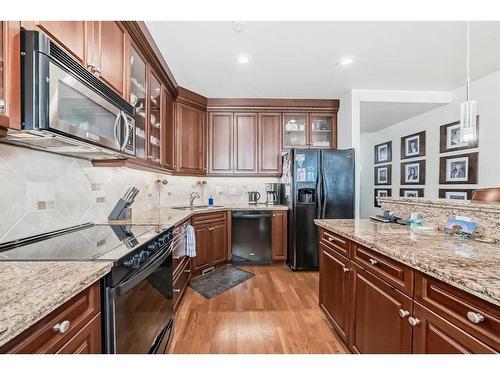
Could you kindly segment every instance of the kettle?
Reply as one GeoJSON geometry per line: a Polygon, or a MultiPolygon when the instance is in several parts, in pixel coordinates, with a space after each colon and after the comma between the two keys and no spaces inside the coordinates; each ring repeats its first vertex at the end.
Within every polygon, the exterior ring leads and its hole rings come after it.
{"type": "Polygon", "coordinates": [[[251,204],[257,204],[259,199],[260,199],[261,195],[259,192],[255,191],[251,191],[247,193],[248,195],[248,203],[251,204]]]}

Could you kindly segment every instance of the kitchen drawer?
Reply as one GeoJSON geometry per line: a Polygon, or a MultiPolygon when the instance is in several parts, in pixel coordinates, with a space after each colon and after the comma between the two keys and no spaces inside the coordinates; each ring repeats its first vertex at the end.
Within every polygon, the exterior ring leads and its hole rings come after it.
{"type": "Polygon", "coordinates": [[[186,262],[184,262],[182,269],[176,277],[173,283],[173,293],[174,311],[176,310],[189,283],[191,275],[191,259],[188,257],[186,262]]]}
{"type": "Polygon", "coordinates": [[[320,240],[325,244],[332,248],[344,256],[349,257],[349,240],[346,239],[338,235],[323,229],[321,229],[320,234],[320,240]]]}
{"type": "Polygon", "coordinates": [[[20,353],[29,354],[48,353],[52,354],[57,352],[67,343],[100,312],[100,285],[98,281],[96,283],[68,301],[30,328],[12,340],[0,349],[0,353],[20,353]],[[55,325],[69,321],[69,329],[63,333],[54,330],[55,325]]]}
{"type": "Polygon", "coordinates": [[[410,296],[413,296],[413,285],[414,273],[411,268],[365,247],[353,242],[351,248],[352,254],[351,259],[364,268],[368,270],[388,283],[398,289],[410,296]]]}
{"type": "Polygon", "coordinates": [[[57,351],[58,354],[102,354],[101,335],[101,314],[98,314],[84,327],[69,340],[62,348],[57,351]]]}
{"type": "Polygon", "coordinates": [[[204,223],[210,223],[216,221],[222,220],[226,220],[226,211],[218,211],[220,212],[207,213],[199,214],[195,214],[192,219],[192,224],[194,225],[204,223]]]}
{"type": "Polygon", "coordinates": [[[498,351],[500,351],[500,308],[445,283],[423,274],[418,271],[415,276],[415,300],[439,315],[498,351]],[[476,323],[468,319],[468,313],[472,320],[473,313],[477,317],[482,316],[483,320],[476,323]]]}

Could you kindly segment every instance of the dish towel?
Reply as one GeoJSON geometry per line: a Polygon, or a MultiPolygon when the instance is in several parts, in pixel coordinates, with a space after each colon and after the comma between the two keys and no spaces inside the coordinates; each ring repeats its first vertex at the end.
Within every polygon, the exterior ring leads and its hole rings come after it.
{"type": "Polygon", "coordinates": [[[196,257],[196,244],[195,231],[193,226],[189,224],[186,228],[186,255],[189,257],[196,257]]]}

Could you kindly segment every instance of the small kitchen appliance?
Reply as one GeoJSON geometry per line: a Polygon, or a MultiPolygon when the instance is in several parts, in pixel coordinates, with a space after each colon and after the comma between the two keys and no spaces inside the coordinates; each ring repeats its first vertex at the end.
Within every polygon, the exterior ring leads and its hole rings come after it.
{"type": "Polygon", "coordinates": [[[266,183],[266,204],[271,205],[276,205],[281,204],[284,195],[285,185],[282,183],[266,183]]]}
{"type": "Polygon", "coordinates": [[[253,205],[259,204],[258,203],[259,198],[260,200],[261,195],[259,192],[255,191],[250,191],[246,194],[248,194],[248,204],[253,205]]]}

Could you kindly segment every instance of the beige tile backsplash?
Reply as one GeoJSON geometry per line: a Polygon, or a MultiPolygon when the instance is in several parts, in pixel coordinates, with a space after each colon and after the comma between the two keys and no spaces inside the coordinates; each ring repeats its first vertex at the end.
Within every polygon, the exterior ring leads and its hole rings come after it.
{"type": "Polygon", "coordinates": [[[196,200],[194,204],[206,204],[209,196],[213,196],[216,204],[229,204],[247,201],[246,191],[256,190],[262,194],[261,200],[265,201],[265,182],[276,182],[277,178],[225,177],[189,177],[173,176],[122,168],[95,168],[87,161],[8,145],[0,144],[0,205],[1,209],[0,230],[0,242],[87,222],[104,222],[116,202],[124,193],[129,186],[135,186],[140,190],[133,207],[134,211],[148,209],[161,205],[187,204],[191,191],[200,192],[201,199],[196,200]],[[155,181],[165,179],[169,182],[165,185],[156,183],[155,181]]]}

